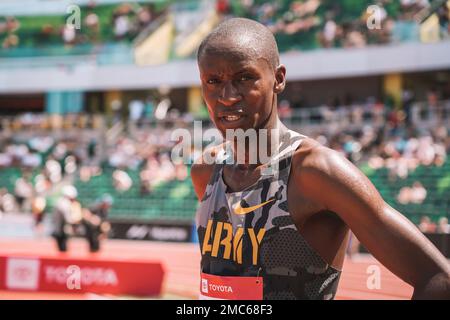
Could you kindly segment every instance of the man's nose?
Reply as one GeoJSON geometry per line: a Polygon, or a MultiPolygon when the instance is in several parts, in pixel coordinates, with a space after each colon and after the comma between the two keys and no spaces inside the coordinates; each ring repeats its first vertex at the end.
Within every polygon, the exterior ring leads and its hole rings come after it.
{"type": "Polygon", "coordinates": [[[234,86],[232,81],[226,81],[223,86],[221,93],[219,97],[219,102],[224,105],[227,106],[231,106],[240,101],[242,98],[239,92],[235,86],[234,86]]]}

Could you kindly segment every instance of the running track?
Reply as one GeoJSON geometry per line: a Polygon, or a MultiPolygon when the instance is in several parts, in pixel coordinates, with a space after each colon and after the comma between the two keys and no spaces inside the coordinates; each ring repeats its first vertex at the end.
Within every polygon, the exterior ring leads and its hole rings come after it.
{"type": "MultiPolygon", "coordinates": [[[[102,252],[95,254],[89,254],[86,242],[80,239],[75,239],[69,242],[69,256],[73,258],[86,257],[97,259],[144,260],[161,261],[166,271],[166,276],[163,287],[164,291],[163,299],[196,299],[199,285],[199,249],[197,244],[181,244],[141,241],[109,240],[103,243],[102,252]]],[[[412,287],[401,280],[390,272],[369,255],[360,255],[351,260],[347,259],[344,264],[343,271],[336,299],[409,299],[412,294],[412,287]],[[379,265],[381,278],[380,289],[367,289],[367,283],[368,276],[367,268],[372,265],[379,265]]],[[[32,240],[0,239],[0,255],[61,257],[61,254],[56,251],[55,244],[49,239],[32,240]]],[[[119,299],[124,298],[128,299],[134,297],[121,297],[101,296],[93,294],[70,294],[0,291],[0,299],[119,299]]]]}

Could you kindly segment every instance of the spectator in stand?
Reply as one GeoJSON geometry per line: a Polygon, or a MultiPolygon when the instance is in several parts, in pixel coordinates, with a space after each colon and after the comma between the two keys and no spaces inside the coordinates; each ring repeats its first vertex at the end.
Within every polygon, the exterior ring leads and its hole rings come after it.
{"type": "Polygon", "coordinates": [[[20,23],[16,18],[11,16],[6,18],[6,31],[9,33],[17,32],[20,27],[20,23]]]}
{"type": "Polygon", "coordinates": [[[346,48],[361,48],[366,46],[367,42],[366,38],[365,37],[361,31],[359,25],[355,23],[351,24],[346,25],[348,26],[344,26],[344,35],[345,33],[343,45],[346,48]]]}
{"type": "Polygon", "coordinates": [[[307,31],[316,26],[320,24],[320,18],[315,15],[315,13],[318,8],[320,4],[320,0],[308,0],[304,2],[300,1],[294,1],[291,3],[289,11],[284,14],[281,26],[281,32],[289,35],[294,34],[301,31],[307,31]]]}
{"type": "Polygon", "coordinates": [[[65,44],[70,46],[75,44],[76,38],[76,30],[74,25],[70,24],[64,24],[64,25],[61,32],[62,34],[62,38],[65,44]]]}
{"type": "Polygon", "coordinates": [[[20,42],[18,36],[14,34],[9,34],[4,40],[2,44],[2,46],[4,49],[8,49],[13,48],[18,46],[20,42]]]}
{"type": "Polygon", "coordinates": [[[7,213],[12,212],[15,210],[15,200],[13,195],[9,193],[7,189],[5,188],[0,188],[0,217],[3,213],[7,213]]]}
{"type": "Polygon", "coordinates": [[[334,47],[334,43],[338,32],[338,26],[334,20],[332,18],[332,14],[333,13],[329,12],[326,15],[326,21],[324,25],[322,33],[319,36],[323,47],[325,48],[329,48],[334,47]]]}
{"type": "Polygon", "coordinates": [[[427,93],[428,110],[428,114],[429,120],[435,123],[438,121],[438,110],[437,112],[438,103],[440,99],[439,94],[436,88],[431,88],[427,93]]]}
{"type": "Polygon", "coordinates": [[[450,234],[450,224],[448,223],[448,219],[445,217],[441,217],[438,222],[438,223],[436,231],[437,233],[450,234]]]}
{"type": "Polygon", "coordinates": [[[411,202],[411,188],[406,186],[401,188],[397,197],[397,201],[402,204],[405,205],[411,202]]]}
{"type": "Polygon", "coordinates": [[[83,166],[81,167],[79,172],[80,180],[84,182],[88,182],[91,178],[92,176],[96,176],[101,174],[102,173],[102,169],[98,166],[97,165],[93,165],[91,166],[83,166]]]}
{"type": "Polygon", "coordinates": [[[138,28],[141,30],[142,30],[146,27],[152,22],[153,16],[153,11],[151,7],[143,7],[139,9],[137,13],[138,24],[138,28]]]}
{"type": "Polygon", "coordinates": [[[47,175],[42,171],[40,173],[36,175],[35,180],[35,192],[38,194],[43,194],[51,189],[52,185],[52,182],[49,180],[47,175]]]}
{"type": "Polygon", "coordinates": [[[276,31],[276,26],[275,15],[277,8],[275,4],[273,3],[268,2],[263,4],[256,10],[257,18],[257,20],[266,26],[270,29],[274,31],[276,31]]]}
{"type": "Polygon", "coordinates": [[[436,231],[436,224],[432,222],[430,218],[427,216],[423,216],[420,221],[419,228],[423,233],[435,233],[436,231]]]}
{"type": "Polygon", "coordinates": [[[45,172],[46,176],[48,176],[50,181],[54,184],[60,182],[62,178],[62,169],[60,163],[51,157],[49,157],[45,164],[45,172]]]}
{"type": "Polygon", "coordinates": [[[415,204],[419,204],[423,203],[427,196],[427,191],[419,181],[415,181],[411,189],[411,202],[415,204]]]}
{"type": "Polygon", "coordinates": [[[427,194],[426,190],[420,182],[416,181],[414,183],[412,187],[402,187],[397,197],[398,202],[402,204],[407,204],[411,203],[416,204],[422,204],[426,198],[427,194]]]}
{"type": "Polygon", "coordinates": [[[20,178],[16,180],[15,185],[14,192],[19,210],[23,212],[28,210],[27,206],[29,201],[33,195],[33,188],[32,184],[28,181],[28,174],[24,174],[23,177],[20,178]]]}
{"type": "Polygon", "coordinates": [[[124,192],[130,189],[133,183],[132,179],[130,177],[126,171],[120,170],[115,170],[112,175],[114,188],[118,191],[120,192],[124,192]]]}
{"type": "Polygon", "coordinates": [[[98,42],[100,33],[100,27],[99,18],[97,14],[94,13],[96,12],[90,11],[86,16],[84,20],[84,23],[88,30],[89,40],[94,43],[98,42]]]}
{"type": "Polygon", "coordinates": [[[3,41],[2,46],[5,49],[13,48],[18,46],[20,42],[19,37],[15,32],[17,32],[20,27],[20,24],[18,20],[14,17],[6,17],[6,19],[4,22],[0,22],[0,36],[4,31],[7,35],[3,41]]]}
{"type": "Polygon", "coordinates": [[[131,6],[128,4],[124,3],[119,6],[115,11],[113,15],[113,19],[114,33],[116,40],[122,40],[126,38],[131,30],[131,22],[129,16],[131,14],[132,10],[131,6]]]}

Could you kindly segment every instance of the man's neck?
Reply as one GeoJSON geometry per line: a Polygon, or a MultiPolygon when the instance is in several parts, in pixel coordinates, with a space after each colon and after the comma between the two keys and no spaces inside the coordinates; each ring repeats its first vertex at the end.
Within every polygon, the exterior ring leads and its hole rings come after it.
{"type": "Polygon", "coordinates": [[[289,129],[281,122],[277,116],[272,123],[268,122],[264,127],[256,130],[256,141],[245,142],[245,147],[239,149],[237,145],[238,141],[235,140],[231,145],[235,164],[237,169],[244,170],[250,170],[266,163],[272,159],[278,152],[281,142],[282,137],[289,129]],[[243,151],[243,156],[238,157],[237,153],[243,151]]]}

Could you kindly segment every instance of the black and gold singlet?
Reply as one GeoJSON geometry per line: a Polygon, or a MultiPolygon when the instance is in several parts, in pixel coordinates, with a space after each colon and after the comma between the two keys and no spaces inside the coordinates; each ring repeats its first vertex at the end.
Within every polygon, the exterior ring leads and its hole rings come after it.
{"type": "Polygon", "coordinates": [[[214,170],[196,214],[196,219],[201,255],[201,264],[202,282],[200,286],[201,296],[207,296],[217,292],[219,297],[238,299],[242,297],[245,299],[255,297],[251,295],[240,295],[241,287],[232,285],[233,279],[262,279],[256,281],[261,287],[261,295],[256,297],[264,299],[334,299],[341,272],[326,263],[310,246],[298,231],[288,210],[287,189],[293,153],[298,148],[305,137],[293,131],[289,131],[281,137],[278,153],[268,164],[268,169],[275,164],[278,169],[271,174],[261,176],[254,184],[239,192],[227,192],[227,187],[222,176],[226,160],[225,152],[222,156],[224,161],[216,164],[214,170]],[[218,282],[211,284],[216,277],[218,282]]]}

